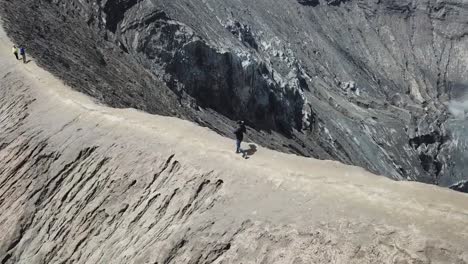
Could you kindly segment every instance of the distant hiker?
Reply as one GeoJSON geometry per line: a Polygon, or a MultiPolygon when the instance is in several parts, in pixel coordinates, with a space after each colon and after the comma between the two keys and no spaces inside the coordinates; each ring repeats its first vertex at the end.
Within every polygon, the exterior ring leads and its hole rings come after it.
{"type": "Polygon", "coordinates": [[[21,47],[20,50],[20,55],[22,56],[23,62],[24,63],[26,63],[26,55],[25,48],[21,47]]]}
{"type": "Polygon", "coordinates": [[[236,136],[236,153],[242,153],[241,146],[241,144],[243,140],[244,133],[246,133],[246,128],[244,124],[244,121],[238,121],[238,127],[234,132],[234,133],[236,136]]]}
{"type": "Polygon", "coordinates": [[[18,52],[19,52],[17,47],[16,46],[15,44],[12,48],[12,52],[15,56],[18,61],[19,59],[18,52]]]}

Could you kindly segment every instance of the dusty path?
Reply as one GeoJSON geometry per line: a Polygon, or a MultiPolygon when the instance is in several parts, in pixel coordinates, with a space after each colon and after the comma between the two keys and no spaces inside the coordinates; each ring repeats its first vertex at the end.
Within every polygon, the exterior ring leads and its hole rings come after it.
{"type": "Polygon", "coordinates": [[[357,168],[330,161],[319,161],[276,152],[260,147],[248,161],[233,153],[234,142],[189,122],[172,118],[150,115],[130,109],[112,109],[95,103],[92,99],[71,90],[32,62],[25,65],[15,60],[10,51],[12,44],[0,29],[0,211],[0,263],[305,263],[418,263],[468,263],[468,195],[425,184],[392,181],[357,168]]]}

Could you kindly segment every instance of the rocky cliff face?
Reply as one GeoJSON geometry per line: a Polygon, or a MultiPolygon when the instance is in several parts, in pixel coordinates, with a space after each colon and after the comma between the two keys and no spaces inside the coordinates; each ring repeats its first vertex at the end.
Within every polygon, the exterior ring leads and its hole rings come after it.
{"type": "Polygon", "coordinates": [[[412,0],[390,1],[364,0],[338,1],[304,1],[290,0],[278,1],[273,5],[268,0],[248,1],[190,0],[48,1],[17,0],[2,2],[2,14],[11,37],[28,46],[43,65],[77,89],[85,92],[113,106],[138,108],[149,112],[177,116],[196,121],[229,136],[233,119],[245,119],[251,128],[251,138],[266,146],[303,155],[336,160],[364,167],[394,179],[415,180],[449,186],[466,179],[467,163],[467,135],[464,101],[467,86],[468,4],[460,0],[412,0]]]}

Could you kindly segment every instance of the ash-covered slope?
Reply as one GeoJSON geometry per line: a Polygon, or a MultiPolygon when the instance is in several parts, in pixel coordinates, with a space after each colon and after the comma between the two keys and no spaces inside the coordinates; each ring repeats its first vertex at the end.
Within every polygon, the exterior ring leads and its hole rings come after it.
{"type": "Polygon", "coordinates": [[[245,119],[253,129],[250,133],[255,142],[277,149],[320,158],[331,158],[350,164],[358,165],[395,179],[415,180],[449,186],[467,178],[467,123],[462,105],[467,83],[468,17],[468,4],[461,0],[410,0],[388,1],[366,0],[334,1],[308,1],[286,0],[272,2],[268,0],[249,1],[189,0],[47,1],[18,0],[1,2],[8,32],[19,42],[25,42],[43,65],[77,89],[92,95],[113,106],[125,107],[130,106],[150,112],[177,116],[203,123],[221,133],[230,135],[232,120],[245,119]]]}
{"type": "Polygon", "coordinates": [[[468,263],[468,196],[435,186],[417,183],[397,182],[371,174],[362,169],[328,161],[321,161],[284,154],[261,148],[247,161],[231,152],[233,141],[222,137],[208,129],[180,119],[150,115],[132,110],[119,110],[94,104],[91,99],[71,90],[32,62],[25,65],[17,62],[9,52],[9,43],[0,29],[0,179],[0,262],[4,264],[75,263],[79,264],[218,263],[468,263]]]}

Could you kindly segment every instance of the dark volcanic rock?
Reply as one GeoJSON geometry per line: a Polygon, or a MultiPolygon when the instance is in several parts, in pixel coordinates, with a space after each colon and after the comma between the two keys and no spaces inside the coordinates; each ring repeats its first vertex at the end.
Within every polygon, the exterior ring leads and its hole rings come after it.
{"type": "Polygon", "coordinates": [[[253,35],[250,27],[239,22],[238,21],[228,20],[225,26],[225,28],[229,30],[233,35],[237,36],[240,41],[244,42],[250,46],[251,47],[257,50],[258,48],[258,44],[257,44],[253,35]]]}
{"type": "MultiPolygon", "coordinates": [[[[320,1],[318,0],[296,0],[301,4],[311,6],[315,6],[313,7],[320,5],[320,1]]],[[[338,6],[345,2],[347,2],[350,0],[322,0],[324,4],[325,2],[327,5],[338,6]]]]}
{"type": "Polygon", "coordinates": [[[468,193],[468,181],[462,181],[462,182],[455,184],[451,186],[450,185],[450,189],[451,189],[462,192],[468,193]]]}
{"type": "Polygon", "coordinates": [[[303,155],[336,160],[361,166],[394,179],[415,180],[447,186],[466,180],[468,135],[465,114],[466,73],[468,42],[468,4],[460,0],[408,0],[390,1],[365,0],[347,1],[315,1],[297,0],[301,5],[282,0],[273,6],[269,0],[248,1],[242,0],[242,4],[216,0],[197,1],[191,0],[77,1],[14,0],[2,2],[2,15],[10,35],[19,43],[27,43],[28,48],[43,65],[77,89],[115,107],[133,107],[153,113],[173,115],[196,121],[231,137],[232,120],[245,119],[251,128],[251,139],[270,147],[303,155]]]}
{"type": "Polygon", "coordinates": [[[297,0],[298,2],[299,3],[305,5],[316,6],[320,4],[320,1],[318,0],[297,0]]]}
{"type": "Polygon", "coordinates": [[[342,4],[343,3],[351,1],[349,0],[326,0],[326,3],[329,5],[338,6],[342,4]]]}

